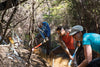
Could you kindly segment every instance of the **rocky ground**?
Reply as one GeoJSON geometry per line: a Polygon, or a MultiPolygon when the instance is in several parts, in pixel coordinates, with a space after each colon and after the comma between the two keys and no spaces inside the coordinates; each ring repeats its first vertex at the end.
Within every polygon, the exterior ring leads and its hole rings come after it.
{"type": "Polygon", "coordinates": [[[28,57],[30,52],[29,51],[25,49],[20,47],[20,48],[14,50],[16,51],[10,50],[8,49],[10,49],[9,46],[10,45],[0,45],[0,67],[27,67],[27,64],[28,66],[29,67],[50,67],[46,65],[48,64],[46,64],[47,62],[38,55],[34,54],[32,54],[30,60],[30,64],[28,65],[28,57]],[[16,54],[16,52],[17,52],[17,53],[16,54]]]}
{"type": "Polygon", "coordinates": [[[60,55],[52,57],[51,59],[47,56],[45,54],[45,50],[37,49],[34,54],[33,52],[29,61],[31,62],[28,64],[28,59],[30,52],[31,51],[27,51],[29,50],[22,48],[24,47],[18,47],[17,49],[13,50],[12,51],[9,45],[0,45],[0,67],[66,67],[67,65],[69,60],[67,59],[69,58],[64,58],[64,54],[63,56],[58,56],[60,55]]]}

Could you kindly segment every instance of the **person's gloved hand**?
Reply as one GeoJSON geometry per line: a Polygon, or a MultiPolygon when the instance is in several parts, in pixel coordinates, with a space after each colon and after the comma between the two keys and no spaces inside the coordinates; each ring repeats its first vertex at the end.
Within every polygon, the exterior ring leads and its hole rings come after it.
{"type": "Polygon", "coordinates": [[[73,60],[75,59],[70,55],[70,59],[73,60]]]}
{"type": "Polygon", "coordinates": [[[48,37],[44,37],[46,38],[43,40],[44,43],[49,40],[48,37]]]}
{"type": "Polygon", "coordinates": [[[80,41],[77,41],[77,46],[80,47],[81,45],[80,41]]]}
{"type": "Polygon", "coordinates": [[[48,37],[45,37],[45,40],[48,41],[49,40],[48,37]]]}
{"type": "Polygon", "coordinates": [[[44,39],[43,42],[44,44],[46,41],[46,39],[44,39]]]}

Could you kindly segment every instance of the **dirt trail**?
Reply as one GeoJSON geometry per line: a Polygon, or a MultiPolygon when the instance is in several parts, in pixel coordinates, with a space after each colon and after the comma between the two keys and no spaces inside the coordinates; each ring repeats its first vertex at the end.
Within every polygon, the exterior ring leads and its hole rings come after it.
{"type": "Polygon", "coordinates": [[[53,57],[51,61],[48,60],[49,64],[53,67],[70,67],[68,65],[69,59],[67,58],[59,57],[55,57],[54,59],[53,57]]]}
{"type": "Polygon", "coordinates": [[[45,50],[40,48],[41,49],[36,49],[38,50],[34,52],[40,55],[38,56],[40,56],[44,59],[46,64],[48,65],[46,66],[53,67],[69,67],[68,64],[69,60],[68,56],[64,53],[56,55],[51,57],[46,55],[45,52],[45,50]],[[53,58],[54,60],[54,65],[53,62],[53,58]]]}

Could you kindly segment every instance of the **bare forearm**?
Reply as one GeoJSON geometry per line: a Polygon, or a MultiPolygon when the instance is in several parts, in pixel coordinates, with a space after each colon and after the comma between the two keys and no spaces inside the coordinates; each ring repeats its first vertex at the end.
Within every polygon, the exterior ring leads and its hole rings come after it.
{"type": "Polygon", "coordinates": [[[91,60],[92,62],[92,50],[90,45],[85,45],[83,46],[84,48],[84,54],[85,58],[84,61],[77,67],[86,67],[91,60]]]}
{"type": "Polygon", "coordinates": [[[68,48],[65,49],[66,55],[67,53],[70,58],[71,58],[71,55],[68,49],[68,48]]]}
{"type": "Polygon", "coordinates": [[[78,67],[86,67],[88,63],[89,62],[85,59],[78,67]]]}
{"type": "Polygon", "coordinates": [[[72,57],[70,53],[68,48],[63,44],[62,47],[65,51],[65,53],[70,57],[68,58],[72,59],[72,57]]]}
{"type": "Polygon", "coordinates": [[[68,48],[66,47],[65,43],[61,40],[60,39],[61,46],[65,51],[66,54],[68,54],[69,58],[72,59],[72,57],[70,53],[68,48]]]}

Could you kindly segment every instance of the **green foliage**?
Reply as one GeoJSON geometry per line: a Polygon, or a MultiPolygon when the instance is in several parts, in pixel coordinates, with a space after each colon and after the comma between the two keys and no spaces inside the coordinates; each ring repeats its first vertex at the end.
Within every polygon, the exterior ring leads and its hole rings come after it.
{"type": "Polygon", "coordinates": [[[95,19],[98,19],[95,17],[99,16],[100,12],[100,8],[99,10],[100,4],[99,6],[100,2],[93,0],[83,0],[85,1],[81,0],[81,2],[77,0],[72,0],[68,2],[67,0],[68,4],[68,9],[67,9],[69,14],[72,16],[72,20],[70,21],[71,23],[71,25],[75,25],[78,24],[82,25],[88,29],[90,33],[91,32],[98,32],[95,30],[96,28],[96,24],[99,22],[95,19]],[[92,29],[89,28],[91,25],[92,29]],[[94,26],[95,28],[93,28],[94,26]]]}
{"type": "Polygon", "coordinates": [[[67,6],[68,4],[63,0],[56,0],[58,1],[53,1],[51,4],[52,7],[50,8],[49,9],[47,8],[45,9],[48,9],[47,11],[47,12],[50,11],[50,12],[49,16],[47,13],[43,14],[43,16],[45,19],[49,19],[48,23],[49,22],[50,22],[53,20],[57,20],[57,21],[65,19],[62,17],[66,15],[63,14],[67,13],[66,9],[67,11],[67,6]],[[54,6],[54,4],[55,4],[55,5],[54,6]],[[50,20],[51,20],[51,21],[50,21],[50,20]]]}
{"type": "Polygon", "coordinates": [[[56,2],[56,0],[52,2],[52,6],[57,6],[64,0],[57,0],[56,2]]]}

